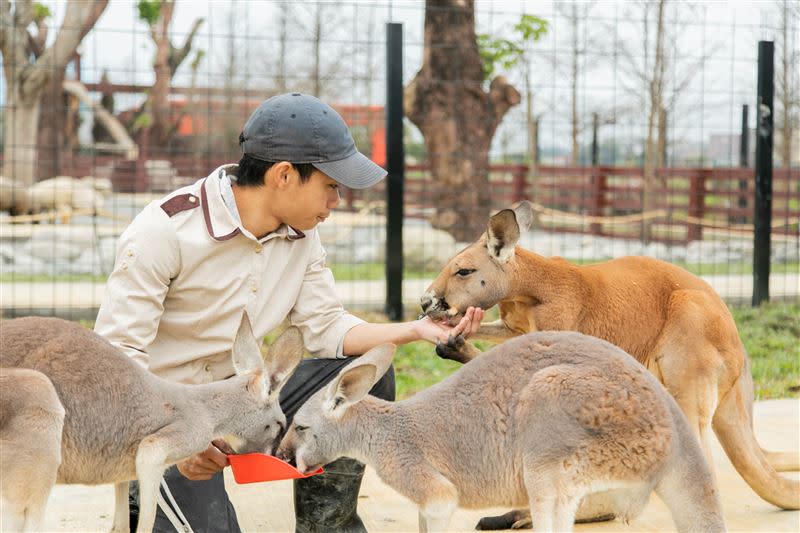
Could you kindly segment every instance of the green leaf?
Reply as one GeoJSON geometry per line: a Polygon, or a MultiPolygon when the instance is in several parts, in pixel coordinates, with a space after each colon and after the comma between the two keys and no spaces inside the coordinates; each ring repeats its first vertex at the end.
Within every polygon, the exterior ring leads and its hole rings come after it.
{"type": "Polygon", "coordinates": [[[536,41],[546,34],[548,30],[548,21],[532,15],[523,14],[518,22],[514,27],[515,32],[519,34],[519,38],[514,40],[503,38],[496,38],[488,34],[477,34],[477,41],[484,68],[484,81],[492,78],[497,70],[501,69],[507,71],[514,69],[525,56],[525,44],[536,41]]]}
{"type": "Polygon", "coordinates": [[[534,15],[523,14],[519,22],[514,27],[515,31],[521,34],[523,42],[535,42],[537,41],[546,34],[549,28],[547,21],[534,15]]]}
{"type": "Polygon", "coordinates": [[[52,16],[52,12],[50,11],[49,7],[36,1],[33,5],[33,15],[34,21],[39,22],[48,18],[52,16]]]}
{"type": "Polygon", "coordinates": [[[498,65],[505,70],[509,70],[514,68],[524,53],[524,49],[516,43],[508,39],[500,38],[494,38],[487,34],[477,34],[477,40],[480,54],[482,58],[484,67],[484,80],[491,79],[497,69],[498,65]]]}
{"type": "Polygon", "coordinates": [[[138,5],[139,18],[151,25],[153,25],[157,23],[160,17],[161,7],[161,0],[139,0],[138,5]]]}

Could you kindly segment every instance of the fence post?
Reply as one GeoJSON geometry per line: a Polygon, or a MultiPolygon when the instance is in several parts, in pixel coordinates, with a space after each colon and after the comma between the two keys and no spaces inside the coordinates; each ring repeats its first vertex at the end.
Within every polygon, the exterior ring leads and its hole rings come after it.
{"type": "MultiPolygon", "coordinates": [[[[597,166],[592,166],[592,185],[591,189],[592,199],[590,213],[593,216],[602,216],[604,208],[606,204],[606,197],[607,181],[606,170],[597,166]]],[[[595,235],[602,235],[602,224],[593,222],[590,226],[591,233],[595,235]]]]}
{"type": "MultiPolygon", "coordinates": [[[[707,170],[703,169],[698,169],[697,173],[690,176],[689,203],[688,215],[701,220],[704,215],[705,185],[707,174],[707,170]]],[[[702,240],[702,225],[689,220],[688,227],[688,241],[702,240]]]]}
{"type": "Polygon", "coordinates": [[[774,69],[774,43],[770,41],[759,41],[758,56],[758,68],[756,138],[755,197],[754,224],[754,252],[752,305],[757,306],[769,299],[769,286],[771,239],[772,184],[773,116],[774,69]]]}
{"type": "Polygon", "coordinates": [[[518,165],[514,167],[512,195],[512,202],[515,203],[525,199],[525,182],[528,169],[528,165],[518,165]]]}
{"type": "MultiPolygon", "coordinates": [[[[749,165],[749,139],[748,116],[749,106],[743,103],[742,110],[739,158],[739,166],[746,169],[749,165]]],[[[747,180],[739,180],[739,187],[738,206],[742,211],[746,210],[748,205],[747,180]]],[[[747,222],[746,214],[742,213],[733,219],[743,224],[747,222]]]]}
{"type": "Polygon", "coordinates": [[[403,227],[404,167],[403,126],[402,23],[387,23],[387,53],[386,58],[387,74],[386,123],[386,158],[388,175],[386,179],[387,211],[386,245],[385,254],[386,291],[385,312],[390,320],[398,321],[403,319],[402,295],[403,267],[403,227]]]}

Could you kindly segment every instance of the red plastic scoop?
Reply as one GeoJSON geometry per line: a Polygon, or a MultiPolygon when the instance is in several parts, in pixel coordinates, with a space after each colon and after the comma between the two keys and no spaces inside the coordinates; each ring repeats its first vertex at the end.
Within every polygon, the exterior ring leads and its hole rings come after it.
{"type": "Polygon", "coordinates": [[[260,453],[250,453],[248,454],[231,454],[227,456],[232,468],[235,481],[239,484],[303,478],[310,477],[325,472],[321,467],[315,471],[304,475],[292,465],[273,456],[260,453]]]}

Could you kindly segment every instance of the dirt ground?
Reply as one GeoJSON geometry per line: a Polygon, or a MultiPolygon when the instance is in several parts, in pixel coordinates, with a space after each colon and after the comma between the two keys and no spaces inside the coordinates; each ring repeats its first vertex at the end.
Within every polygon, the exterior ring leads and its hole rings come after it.
{"type": "MultiPolygon", "coordinates": [[[[730,531],[800,531],[800,511],[782,511],[760,499],[737,474],[715,441],[715,466],[720,484],[721,498],[727,526],[730,531]]],[[[291,482],[278,482],[262,484],[237,485],[227,472],[228,487],[243,529],[248,532],[292,532],[294,525],[291,482]]],[[[110,531],[113,510],[113,487],[57,486],[50,499],[46,522],[47,531],[110,531]]],[[[372,470],[367,470],[360,498],[359,512],[370,532],[417,532],[417,511],[414,505],[381,482],[372,470]]],[[[785,399],[760,402],[755,405],[755,430],[761,444],[770,450],[800,451],[800,400],[785,399]]],[[[675,531],[667,508],[654,494],[642,515],[627,525],[617,521],[599,524],[577,525],[575,531],[615,531],[626,532],[675,531]]],[[[449,530],[455,532],[472,531],[480,516],[503,513],[508,509],[489,509],[481,511],[457,510],[451,521],[449,530]]],[[[797,472],[784,475],[798,479],[797,472]]]]}

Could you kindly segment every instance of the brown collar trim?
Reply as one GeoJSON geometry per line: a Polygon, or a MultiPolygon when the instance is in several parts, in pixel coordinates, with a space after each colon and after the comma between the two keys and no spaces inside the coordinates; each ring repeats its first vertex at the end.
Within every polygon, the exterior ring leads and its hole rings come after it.
{"type": "Polygon", "coordinates": [[[208,204],[206,189],[205,188],[207,177],[200,186],[201,196],[201,203],[205,222],[208,233],[214,240],[221,241],[225,241],[230,239],[241,233],[240,229],[238,227],[228,234],[223,236],[216,236],[213,230],[208,204]]]}
{"type": "Polygon", "coordinates": [[[287,235],[287,239],[290,241],[293,241],[305,238],[306,236],[303,232],[297,229],[290,226],[289,227],[290,229],[296,233],[294,235],[290,234],[287,235]]]}

